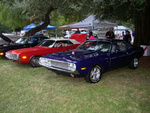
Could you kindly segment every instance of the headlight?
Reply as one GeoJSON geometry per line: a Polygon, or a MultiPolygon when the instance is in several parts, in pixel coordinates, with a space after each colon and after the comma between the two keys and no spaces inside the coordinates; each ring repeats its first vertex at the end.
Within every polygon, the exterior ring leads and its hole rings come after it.
{"type": "Polygon", "coordinates": [[[72,63],[68,63],[68,70],[75,71],[76,69],[76,65],[72,63]]]}
{"type": "Polygon", "coordinates": [[[42,64],[46,63],[46,59],[41,57],[40,56],[39,63],[42,64]]]}
{"type": "Polygon", "coordinates": [[[51,66],[51,60],[44,58],[40,57],[39,62],[41,65],[47,66],[51,66]]]}
{"type": "Polygon", "coordinates": [[[18,60],[19,58],[19,54],[14,53],[6,52],[5,56],[9,59],[14,60],[18,60]]]}
{"type": "Polygon", "coordinates": [[[4,56],[4,52],[0,52],[0,56],[4,56]]]}

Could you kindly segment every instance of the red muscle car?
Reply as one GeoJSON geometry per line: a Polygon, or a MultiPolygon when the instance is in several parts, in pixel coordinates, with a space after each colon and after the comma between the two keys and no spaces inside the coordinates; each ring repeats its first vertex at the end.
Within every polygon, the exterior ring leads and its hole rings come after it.
{"type": "Polygon", "coordinates": [[[84,38],[84,40],[85,42],[86,36],[87,35],[83,35],[83,37],[79,36],[81,38],[83,38],[82,40],[80,39],[80,42],[75,40],[77,40],[77,37],[75,36],[72,37],[72,39],[47,39],[42,42],[38,45],[34,47],[28,48],[12,50],[5,53],[7,54],[5,55],[7,58],[12,60],[18,63],[24,64],[28,64],[29,63],[32,67],[36,67],[40,66],[39,63],[39,58],[44,55],[58,52],[72,50],[77,48],[83,41],[84,38]]]}

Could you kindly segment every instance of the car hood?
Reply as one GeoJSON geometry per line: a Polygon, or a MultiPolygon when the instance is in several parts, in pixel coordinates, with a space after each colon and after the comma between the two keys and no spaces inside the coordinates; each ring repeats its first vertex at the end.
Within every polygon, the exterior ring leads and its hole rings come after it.
{"type": "Polygon", "coordinates": [[[0,49],[6,49],[10,50],[11,47],[19,47],[17,46],[22,45],[24,44],[11,43],[5,43],[7,44],[2,44],[0,45],[0,49]]]}
{"type": "Polygon", "coordinates": [[[29,48],[18,49],[9,51],[9,52],[18,54],[27,53],[32,53],[42,51],[46,51],[44,50],[50,49],[50,47],[46,47],[37,46],[29,48]]]}
{"type": "Polygon", "coordinates": [[[1,33],[0,32],[0,37],[5,41],[9,43],[14,42],[12,40],[1,33]]]}
{"type": "Polygon", "coordinates": [[[50,54],[45,55],[44,57],[46,58],[50,58],[51,59],[64,61],[71,62],[76,62],[81,60],[95,57],[99,55],[101,53],[94,51],[85,51],[77,49],[70,51],[61,52],[50,54]]]}

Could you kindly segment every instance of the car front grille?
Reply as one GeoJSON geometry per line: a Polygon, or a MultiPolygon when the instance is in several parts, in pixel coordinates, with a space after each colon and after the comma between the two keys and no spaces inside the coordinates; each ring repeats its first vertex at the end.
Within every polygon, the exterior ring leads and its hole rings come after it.
{"type": "Polygon", "coordinates": [[[74,72],[76,69],[76,65],[72,63],[60,61],[46,58],[42,58],[42,56],[39,61],[40,65],[45,66],[45,67],[57,70],[60,70],[63,71],[61,70],[65,71],[74,72]]]}
{"type": "Polygon", "coordinates": [[[63,69],[68,69],[68,65],[70,65],[66,62],[62,62],[54,60],[51,60],[51,66],[54,67],[60,68],[63,69]]]}
{"type": "Polygon", "coordinates": [[[6,55],[5,56],[9,59],[14,60],[18,60],[18,54],[6,52],[6,55]]]}

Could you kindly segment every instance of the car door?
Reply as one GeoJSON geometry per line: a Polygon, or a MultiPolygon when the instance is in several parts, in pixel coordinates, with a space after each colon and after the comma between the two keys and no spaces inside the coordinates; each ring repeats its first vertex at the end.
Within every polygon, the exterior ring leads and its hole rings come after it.
{"type": "Polygon", "coordinates": [[[126,48],[126,44],[125,44],[121,41],[116,41],[118,42],[114,42],[112,46],[112,49],[110,55],[110,67],[111,69],[120,67],[126,65],[129,59],[129,55],[126,48]]]}

